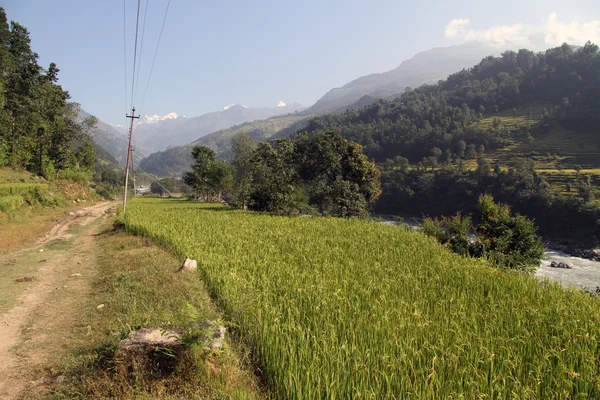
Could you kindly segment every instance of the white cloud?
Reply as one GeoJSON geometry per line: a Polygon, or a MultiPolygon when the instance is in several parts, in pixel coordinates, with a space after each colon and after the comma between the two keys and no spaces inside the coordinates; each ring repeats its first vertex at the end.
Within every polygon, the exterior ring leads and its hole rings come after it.
{"type": "Polygon", "coordinates": [[[454,19],[447,24],[445,30],[445,36],[448,38],[461,38],[470,41],[476,40],[499,46],[512,43],[522,45],[528,45],[530,41],[524,32],[525,28],[524,24],[507,25],[499,25],[486,29],[468,29],[467,27],[470,23],[470,18],[462,18],[460,19],[454,19]]]}
{"type": "Polygon", "coordinates": [[[454,19],[447,24],[445,30],[445,36],[448,38],[452,38],[464,35],[465,31],[466,31],[464,27],[470,23],[470,18],[462,18],[460,19],[454,19]]]}
{"type": "Polygon", "coordinates": [[[545,43],[552,45],[560,45],[563,43],[576,44],[580,45],[583,44],[589,40],[597,44],[600,42],[600,20],[593,20],[582,24],[577,19],[573,19],[570,23],[564,23],[559,20],[556,12],[553,12],[547,17],[545,25],[545,43]]]}
{"type": "Polygon", "coordinates": [[[545,20],[545,24],[541,27],[527,26],[522,23],[511,25],[499,25],[486,29],[471,29],[467,27],[471,22],[469,18],[460,18],[451,20],[446,26],[444,32],[446,38],[456,38],[471,41],[475,40],[498,46],[513,45],[535,47],[531,39],[534,34],[542,34],[545,44],[549,46],[555,46],[566,42],[573,45],[581,45],[590,40],[595,43],[600,43],[600,19],[582,23],[575,19],[568,23],[561,22],[556,12],[552,12],[545,20]]]}

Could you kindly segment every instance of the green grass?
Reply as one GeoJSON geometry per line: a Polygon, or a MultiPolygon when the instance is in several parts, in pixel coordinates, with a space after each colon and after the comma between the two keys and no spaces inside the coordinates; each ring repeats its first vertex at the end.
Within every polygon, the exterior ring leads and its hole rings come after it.
{"type": "Polygon", "coordinates": [[[31,250],[33,251],[23,252],[18,255],[7,254],[0,256],[0,314],[4,313],[10,309],[24,290],[36,284],[36,282],[16,282],[17,279],[34,276],[42,265],[45,258],[45,254],[40,252],[31,250]]]}
{"type": "Polygon", "coordinates": [[[533,277],[495,269],[480,261],[459,257],[420,233],[367,221],[352,219],[274,217],[178,200],[134,199],[129,205],[125,221],[128,231],[153,238],[181,256],[196,258],[210,292],[252,347],[272,397],[289,399],[332,398],[596,398],[600,396],[599,378],[600,302],[578,290],[566,290],[551,282],[540,283],[533,277]]]}
{"type": "Polygon", "coordinates": [[[0,211],[5,212],[18,209],[20,206],[24,204],[23,197],[21,196],[3,196],[5,197],[0,197],[0,211]]]}
{"type": "Polygon", "coordinates": [[[17,183],[9,183],[7,184],[0,184],[0,196],[22,195],[30,193],[35,190],[48,191],[48,184],[17,183]]]}
{"type": "Polygon", "coordinates": [[[97,238],[97,275],[83,312],[76,327],[70,329],[77,332],[68,344],[71,352],[62,366],[53,366],[54,375],[63,375],[65,379],[51,389],[53,399],[104,399],[108,398],[127,399],[258,399],[262,396],[252,372],[244,366],[243,357],[247,357],[236,344],[228,341],[221,352],[203,351],[204,341],[210,332],[193,327],[208,320],[219,320],[221,315],[212,303],[204,284],[194,273],[176,273],[180,260],[146,239],[134,237],[125,233],[111,230],[101,233],[97,238]],[[118,344],[131,331],[143,327],[167,329],[184,327],[187,333],[185,349],[172,360],[175,364],[174,373],[158,373],[154,365],[142,359],[131,359],[118,350],[118,344]],[[106,304],[100,313],[95,306],[99,304],[106,304]]]}

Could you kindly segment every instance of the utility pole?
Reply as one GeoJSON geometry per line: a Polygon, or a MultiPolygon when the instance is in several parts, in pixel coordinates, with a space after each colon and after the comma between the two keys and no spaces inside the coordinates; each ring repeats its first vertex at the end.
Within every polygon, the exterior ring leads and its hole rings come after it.
{"type": "Polygon", "coordinates": [[[132,115],[126,115],[126,117],[131,119],[130,127],[129,132],[129,140],[127,158],[126,166],[125,181],[124,193],[123,204],[123,212],[125,213],[126,209],[127,193],[128,179],[130,162],[131,154],[132,134],[133,130],[133,125],[134,119],[140,118],[139,116],[135,116],[135,107],[132,107],[132,115]]]}
{"type": "Polygon", "coordinates": [[[135,180],[134,163],[135,158],[134,157],[134,153],[136,149],[137,148],[133,147],[131,149],[132,156],[131,154],[131,169],[133,181],[134,197],[138,196],[137,195],[136,184],[135,180]]]}

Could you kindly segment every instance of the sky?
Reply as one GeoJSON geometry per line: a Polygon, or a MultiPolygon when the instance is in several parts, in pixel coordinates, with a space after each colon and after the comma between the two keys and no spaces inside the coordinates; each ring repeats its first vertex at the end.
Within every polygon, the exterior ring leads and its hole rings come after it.
{"type": "MultiPolygon", "coordinates": [[[[477,40],[500,46],[515,43],[522,47],[535,47],[530,38],[534,34],[548,47],[562,43],[582,44],[589,39],[600,45],[600,0],[518,0],[488,1],[312,0],[171,0],[153,71],[148,79],[168,0],[140,0],[137,63],[140,68],[132,103],[140,114],[163,115],[173,112],[190,117],[218,110],[231,103],[243,104],[255,107],[273,107],[280,101],[311,105],[328,91],[366,74],[391,70],[420,51],[477,40]]],[[[107,123],[124,125],[132,102],[132,85],[137,0],[0,0],[9,20],[19,22],[30,30],[32,49],[39,54],[39,62],[43,67],[54,61],[60,69],[59,82],[84,109],[107,123]]]]}

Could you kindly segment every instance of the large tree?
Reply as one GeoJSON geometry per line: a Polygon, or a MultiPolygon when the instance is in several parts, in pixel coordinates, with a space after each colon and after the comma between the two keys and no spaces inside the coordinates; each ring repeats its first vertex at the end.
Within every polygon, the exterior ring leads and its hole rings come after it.
{"type": "Polygon", "coordinates": [[[313,137],[303,136],[296,144],[296,156],[299,176],[308,188],[309,203],[317,207],[320,212],[325,212],[340,216],[353,216],[366,214],[369,208],[380,195],[380,173],[373,162],[364,155],[359,144],[349,141],[332,132],[314,135],[313,137]]]}
{"type": "Polygon", "coordinates": [[[215,158],[215,151],[205,146],[195,146],[192,151],[192,156],[195,161],[190,172],[186,173],[183,178],[184,182],[195,190],[197,198],[202,198],[206,201],[211,201],[216,199],[220,200],[222,191],[229,185],[231,173],[227,164],[223,161],[217,161],[215,158]]]}
{"type": "Polygon", "coordinates": [[[246,208],[250,193],[252,176],[254,151],[256,148],[256,141],[246,133],[243,132],[231,138],[233,158],[231,164],[232,164],[234,177],[232,199],[234,203],[243,209],[246,208]]]}

